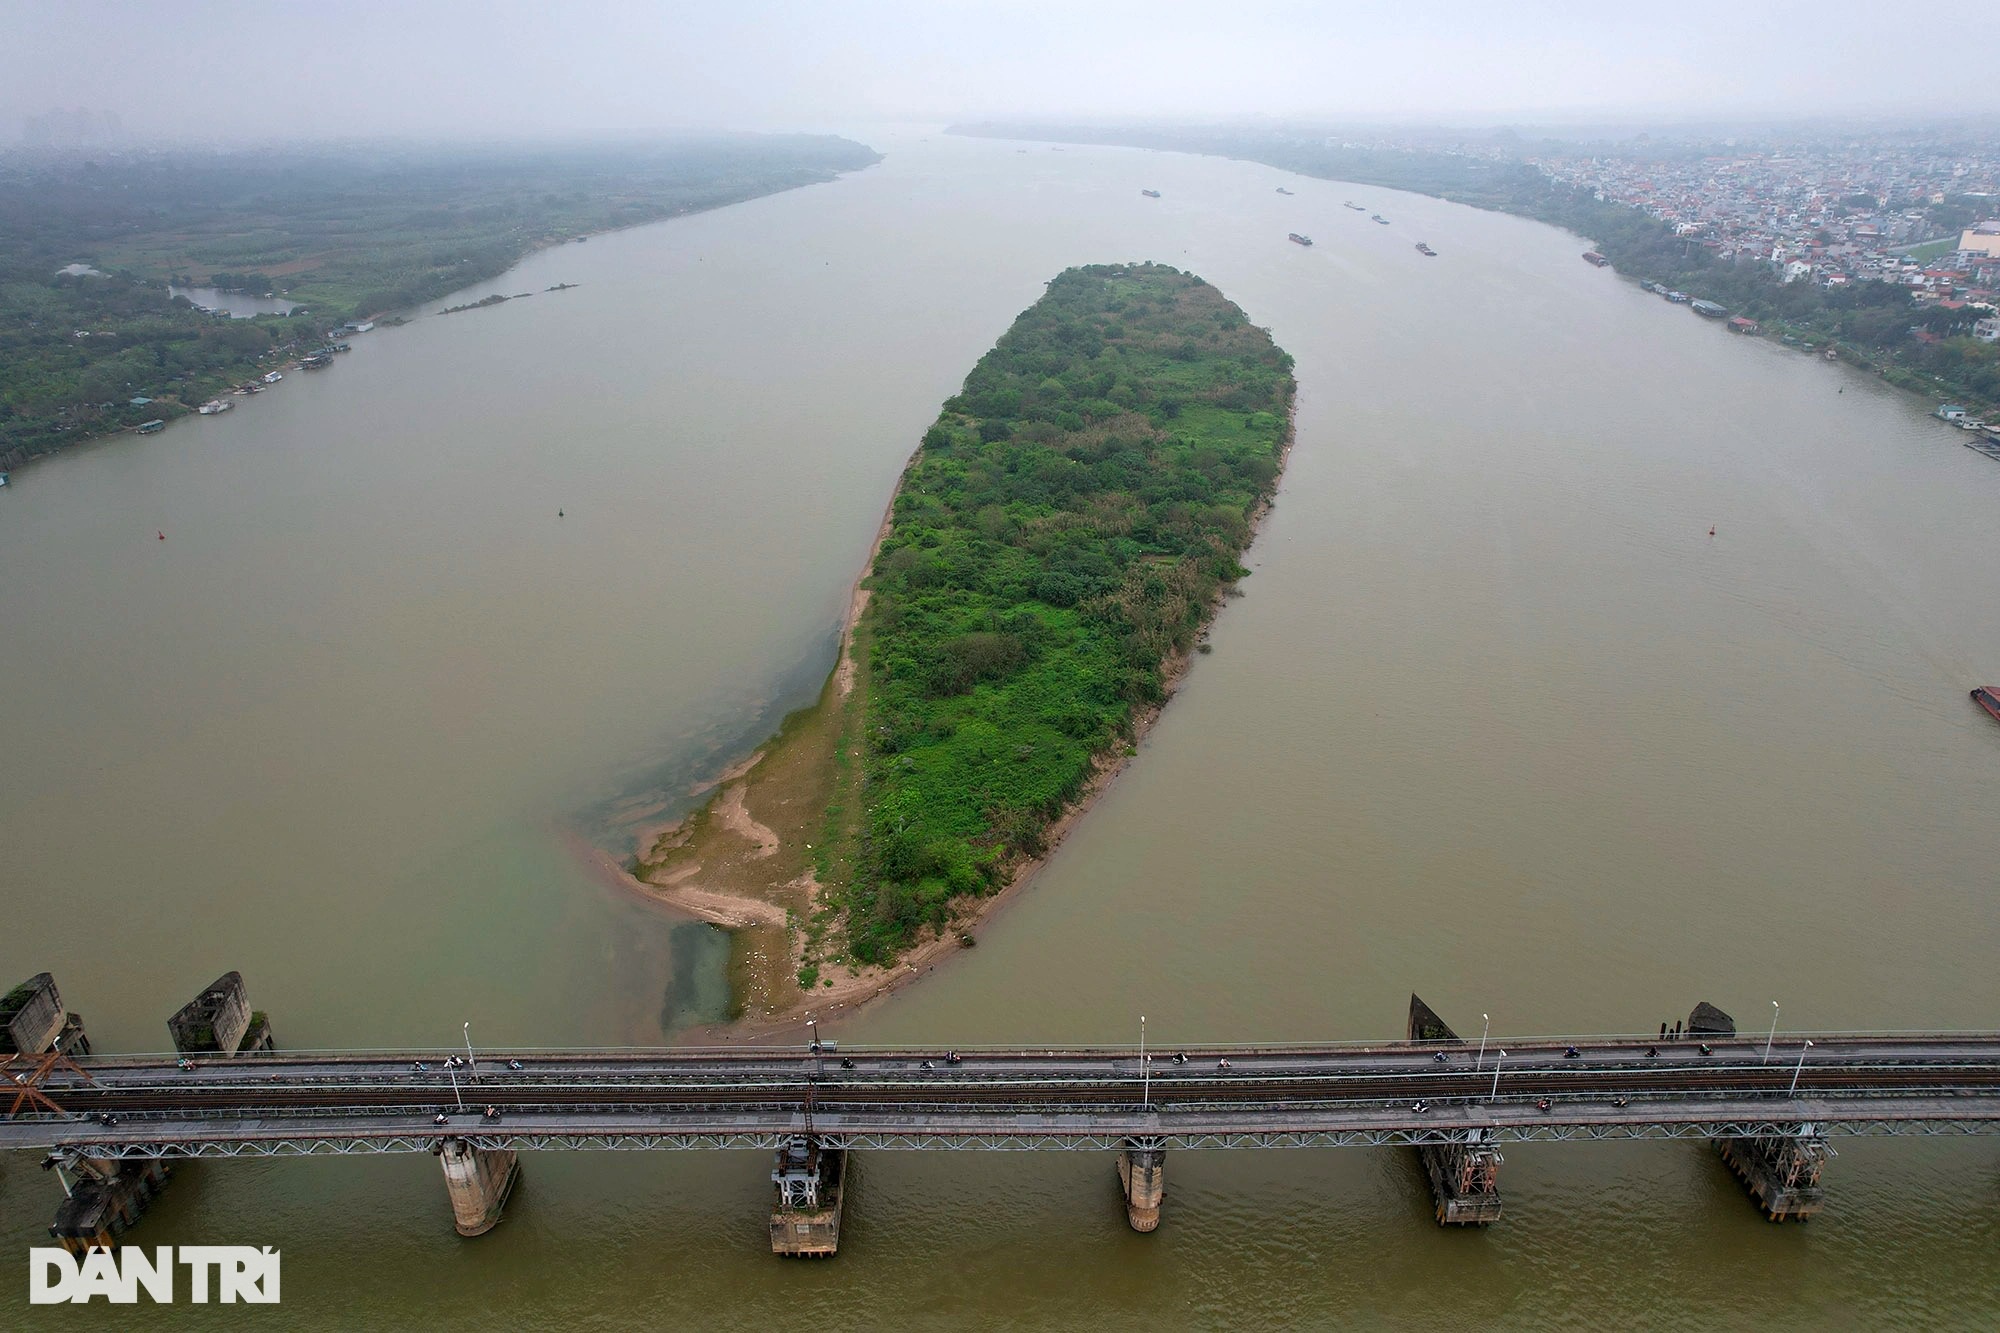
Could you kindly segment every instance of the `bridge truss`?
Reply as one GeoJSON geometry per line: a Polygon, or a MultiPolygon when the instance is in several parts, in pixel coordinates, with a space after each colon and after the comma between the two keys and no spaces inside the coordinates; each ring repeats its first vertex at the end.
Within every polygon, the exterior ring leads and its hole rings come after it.
{"type": "MultiPolygon", "coordinates": [[[[1947,1137],[2000,1133],[2000,1115],[1892,1117],[1845,1119],[1760,1118],[1683,1121],[1566,1122],[1305,1129],[1173,1130],[1143,1123],[1087,1129],[947,1130],[840,1129],[823,1116],[809,1137],[821,1147],[886,1151],[1114,1151],[1134,1147],[1182,1150],[1448,1146],[1546,1142],[1599,1142],[1890,1136],[1947,1137]]],[[[446,1125],[421,1132],[356,1131],[332,1133],[265,1133],[254,1136],[116,1138],[109,1134],[55,1144],[51,1152],[60,1159],[185,1160],[435,1153],[447,1137],[484,1150],[541,1151],[628,1151],[775,1150],[805,1133],[803,1117],[793,1127],[677,1132],[638,1128],[570,1132],[531,1128],[458,1132],[446,1125]]]]}

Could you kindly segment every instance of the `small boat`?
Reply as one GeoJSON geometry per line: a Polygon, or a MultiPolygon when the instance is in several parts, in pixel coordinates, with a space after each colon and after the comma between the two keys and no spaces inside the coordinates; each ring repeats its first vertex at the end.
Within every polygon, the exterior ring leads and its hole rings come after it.
{"type": "Polygon", "coordinates": [[[1418,252],[1428,257],[1436,257],[1437,252],[1425,242],[1419,241],[1415,247],[1418,252]]]}
{"type": "Polygon", "coordinates": [[[1313,245],[1312,239],[1308,236],[1294,232],[1288,234],[1288,239],[1294,243],[1305,247],[1309,247],[1313,245]]]}
{"type": "Polygon", "coordinates": [[[1285,187],[1280,186],[1276,188],[1276,193],[1289,196],[1294,193],[1285,187]]]}
{"type": "Polygon", "coordinates": [[[1343,206],[1348,209],[1356,211],[1366,211],[1365,207],[1351,201],[1344,201],[1343,206]]]}
{"type": "Polygon", "coordinates": [[[263,382],[267,384],[274,384],[280,382],[284,377],[282,372],[274,370],[263,376],[263,382]]]}
{"type": "Polygon", "coordinates": [[[1373,214],[1370,219],[1376,223],[1382,225],[1390,225],[1387,219],[1378,214],[1373,214]]]}
{"type": "Polygon", "coordinates": [[[4,472],[0,472],[0,487],[5,487],[8,483],[8,474],[4,472]]]}
{"type": "Polygon", "coordinates": [[[1157,199],[1162,197],[1160,191],[1149,189],[1143,189],[1141,192],[1144,197],[1157,199]]]}
{"type": "Polygon", "coordinates": [[[1970,697],[1997,721],[2000,721],[2000,687],[1982,686],[1970,690],[1970,697]]]}

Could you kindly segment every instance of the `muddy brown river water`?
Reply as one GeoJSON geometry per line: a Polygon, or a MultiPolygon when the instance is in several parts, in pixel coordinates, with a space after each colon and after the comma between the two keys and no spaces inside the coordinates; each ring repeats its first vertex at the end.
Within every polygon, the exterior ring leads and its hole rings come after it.
{"type": "MultiPolygon", "coordinates": [[[[2000,471],[1908,398],[1841,366],[1735,337],[1580,261],[1577,237],[1497,214],[1220,159],[879,135],[883,164],[837,182],[544,252],[470,296],[576,288],[366,335],[333,369],[153,438],[96,442],[19,471],[0,497],[0,983],[50,968],[101,1050],[158,1050],[168,1014],[217,973],[238,967],[286,1047],[453,1044],[645,1044],[721,1012],[726,942],[602,884],[576,852],[739,756],[820,684],[849,586],[913,442],[978,357],[1064,265],[1144,257],[1199,271],[1297,357],[1299,438],[1243,590],[1137,759],[1037,880],[934,977],[828,1029],[845,1038],[949,1043],[1130,1040],[1142,1012],[1157,1043],[1395,1035],[1412,988],[1466,1032],[1646,1031],[1708,998],[1760,1030],[1778,1001],[1783,1031],[2000,1025],[2000,731],[1965,695],[2000,676],[2000,471]]],[[[1130,1234],[1101,1154],[861,1155],[838,1260],[811,1267],[773,1261],[764,1240],[768,1161],[756,1153],[535,1155],[499,1230],[461,1242],[427,1156],[186,1166],[133,1242],[280,1246],[285,1302],[230,1321],[282,1328],[936,1328],[1985,1327],[2000,1296],[2000,1141],[1838,1140],[1827,1211],[1807,1227],[1762,1223],[1713,1153],[1694,1143],[1510,1148],[1504,1222],[1479,1235],[1440,1232],[1409,1154],[1366,1150],[1174,1154],[1161,1230],[1130,1234]]],[[[0,1159],[0,1309],[27,1316],[21,1268],[60,1194],[31,1158],[0,1159]]],[[[37,1326],[218,1326],[213,1308],[36,1311],[37,1326]]]]}

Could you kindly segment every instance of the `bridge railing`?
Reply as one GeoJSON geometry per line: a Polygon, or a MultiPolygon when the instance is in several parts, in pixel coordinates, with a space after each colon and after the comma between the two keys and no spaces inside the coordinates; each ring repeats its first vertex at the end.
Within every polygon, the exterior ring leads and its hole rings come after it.
{"type": "MultiPolygon", "coordinates": [[[[777,1054],[809,1055],[809,1038],[802,1035],[795,1041],[758,1040],[719,1046],[604,1045],[600,1046],[513,1045],[474,1049],[477,1061],[519,1059],[660,1059],[767,1060],[777,1054]]],[[[1138,1043],[1030,1044],[986,1043],[860,1043],[838,1038],[838,1055],[934,1057],[949,1048],[968,1055],[1038,1058],[1129,1057],[1138,1054],[1138,1043]]],[[[1477,1041],[1417,1041],[1377,1038],[1281,1042],[1147,1041],[1146,1051],[1164,1057],[1179,1051],[1250,1057],[1318,1053],[1477,1048],[1477,1041]]],[[[1768,1040],[1796,1051],[1804,1039],[1820,1045],[1913,1042],[2000,1042],[2000,1032],[1974,1029],[1779,1030],[1768,1040]]],[[[294,1047],[255,1057],[258,1061],[296,1062],[318,1060],[438,1060],[462,1053],[464,1048],[446,1041],[420,1047],[294,1047]]],[[[1532,1047],[1663,1044],[1656,1031],[1633,1033],[1490,1034],[1486,1042],[1488,1058],[1499,1048],[1532,1047]]],[[[177,1059],[173,1050],[80,1055],[76,1063],[85,1066],[177,1059]]],[[[1666,1038],[1664,1047],[1690,1046],[1703,1039],[1714,1045],[1764,1045],[1768,1034],[1744,1031],[1731,1036],[1666,1038]]]]}

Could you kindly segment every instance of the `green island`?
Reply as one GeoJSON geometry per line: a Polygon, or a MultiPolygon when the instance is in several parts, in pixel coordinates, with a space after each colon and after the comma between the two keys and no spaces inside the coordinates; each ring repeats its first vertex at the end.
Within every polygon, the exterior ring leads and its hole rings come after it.
{"type": "Polygon", "coordinates": [[[754,1018],[866,998],[940,951],[973,943],[968,924],[1002,890],[1021,880],[1128,755],[1173,688],[1222,596],[1247,572],[1239,562],[1279,477],[1291,436],[1292,359],[1210,284],[1167,266],[1140,264],[1075,268],[1061,274],[982,359],[924,436],[899,484],[871,566],[857,594],[842,655],[817,704],[791,716],[773,741],[720,778],[706,804],[686,818],[644,835],[630,872],[661,897],[737,931],[732,980],[738,1016],[754,1018]]]}
{"type": "Polygon", "coordinates": [[[534,249],[829,180],[880,160],[871,148],[831,136],[742,134],[593,146],[245,150],[240,152],[142,151],[48,158],[0,156],[0,461],[1,471],[72,442],[177,417],[320,346],[339,325],[413,307],[500,275],[534,249]],[[304,310],[238,319],[209,313],[169,292],[170,283],[277,297],[304,310]]]}

